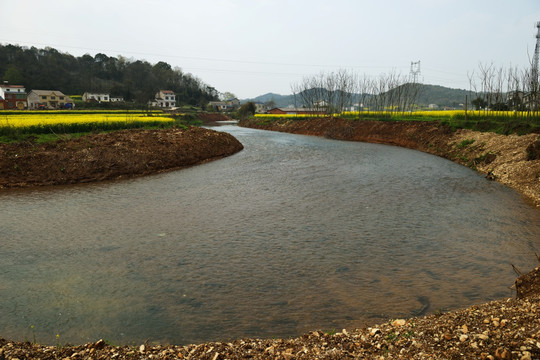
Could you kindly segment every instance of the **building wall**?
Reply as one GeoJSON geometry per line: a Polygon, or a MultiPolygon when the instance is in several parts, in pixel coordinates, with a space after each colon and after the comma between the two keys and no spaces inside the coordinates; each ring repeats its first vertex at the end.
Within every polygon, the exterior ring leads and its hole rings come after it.
{"type": "Polygon", "coordinates": [[[45,93],[44,92],[38,93],[31,91],[28,95],[28,109],[39,109],[39,105],[44,105],[46,108],[51,109],[64,108],[66,104],[71,104],[73,107],[74,103],[73,100],[69,97],[60,92],[53,91],[45,93]]]}
{"type": "Polygon", "coordinates": [[[26,108],[27,104],[27,95],[24,87],[15,85],[15,86],[4,85],[0,87],[0,95],[4,100],[4,109],[22,109],[26,108]]]}
{"type": "Polygon", "coordinates": [[[97,93],[84,93],[82,97],[82,100],[85,101],[93,101],[104,102],[108,102],[110,101],[110,97],[109,94],[97,93]]]}

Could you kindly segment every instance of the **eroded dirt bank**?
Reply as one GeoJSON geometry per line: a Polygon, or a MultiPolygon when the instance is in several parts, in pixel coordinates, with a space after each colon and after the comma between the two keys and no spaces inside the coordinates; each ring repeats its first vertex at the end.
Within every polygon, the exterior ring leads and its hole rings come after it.
{"type": "Polygon", "coordinates": [[[243,149],[242,144],[230,134],[197,127],[191,127],[187,129],[136,130],[126,130],[109,133],[95,134],[73,139],[66,139],[44,144],[37,144],[32,141],[13,144],[0,144],[0,188],[9,188],[80,183],[132,177],[160,172],[197,164],[233,154],[243,149]]]}
{"type": "Polygon", "coordinates": [[[482,133],[469,130],[458,130],[454,132],[448,127],[432,122],[353,121],[336,118],[315,118],[307,120],[289,120],[285,119],[268,121],[255,119],[240,121],[240,126],[299,134],[319,136],[340,140],[357,141],[395,145],[423,151],[446,158],[477,170],[490,178],[513,188],[524,195],[535,206],[540,207],[540,157],[537,153],[540,148],[539,134],[531,134],[522,136],[512,135],[505,136],[492,133],[482,133]],[[533,159],[528,159],[531,151],[537,156],[533,159]]]}

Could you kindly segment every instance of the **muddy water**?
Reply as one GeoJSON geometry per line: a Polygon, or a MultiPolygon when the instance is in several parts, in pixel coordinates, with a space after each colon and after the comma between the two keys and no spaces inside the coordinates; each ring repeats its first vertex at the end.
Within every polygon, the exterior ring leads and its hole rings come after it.
{"type": "Polygon", "coordinates": [[[358,327],[370,323],[460,307],[513,295],[509,287],[515,278],[510,263],[527,271],[535,265],[534,251],[540,252],[540,212],[528,206],[517,193],[452,162],[419,152],[389,146],[338,141],[225,126],[219,129],[233,133],[245,146],[245,150],[226,159],[175,172],[126,181],[0,193],[0,337],[51,343],[82,343],[102,338],[118,344],[137,344],[146,340],[177,344],[244,337],[286,337],[317,329],[327,330],[358,327]]]}

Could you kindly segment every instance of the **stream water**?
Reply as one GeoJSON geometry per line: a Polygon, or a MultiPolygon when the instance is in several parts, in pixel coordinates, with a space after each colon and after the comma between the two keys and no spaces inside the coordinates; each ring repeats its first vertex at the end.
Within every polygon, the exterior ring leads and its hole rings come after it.
{"type": "Polygon", "coordinates": [[[0,337],[44,343],[85,343],[103,338],[118,344],[138,344],[146,340],[178,344],[246,337],[289,337],[313,330],[349,329],[377,322],[453,309],[513,295],[510,288],[515,278],[511,263],[526,272],[536,266],[535,251],[540,253],[540,212],[527,205],[518,193],[450,161],[416,151],[384,145],[334,141],[328,139],[246,129],[228,125],[216,129],[234,134],[246,148],[232,157],[182,170],[129,180],[72,186],[0,192],[0,337]]]}

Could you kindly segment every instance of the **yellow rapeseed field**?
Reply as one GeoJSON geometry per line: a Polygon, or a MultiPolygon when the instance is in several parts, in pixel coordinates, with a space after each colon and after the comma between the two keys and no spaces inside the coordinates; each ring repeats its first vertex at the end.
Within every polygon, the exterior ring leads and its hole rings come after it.
{"type": "MultiPolygon", "coordinates": [[[[392,112],[386,111],[366,111],[344,112],[340,114],[330,114],[335,117],[341,116],[348,117],[374,117],[381,116],[385,117],[390,116],[396,116],[400,118],[414,117],[417,118],[426,118],[430,119],[435,118],[440,119],[451,118],[449,119],[481,118],[486,116],[503,118],[522,117],[530,116],[530,114],[526,112],[504,111],[498,111],[468,110],[466,113],[465,110],[434,110],[432,111],[420,111],[404,112],[396,111],[392,112]]],[[[262,118],[289,118],[294,119],[322,116],[330,116],[330,115],[312,114],[256,114],[255,117],[262,118]]]]}
{"type": "Polygon", "coordinates": [[[18,114],[7,114],[5,115],[0,112],[0,127],[35,127],[55,125],[88,124],[113,123],[124,122],[122,123],[142,122],[140,123],[148,122],[157,123],[155,122],[171,123],[175,121],[171,118],[160,114],[153,113],[149,116],[139,113],[112,112],[102,113],[98,112],[94,113],[60,112],[52,112],[26,112],[18,114]]]}

